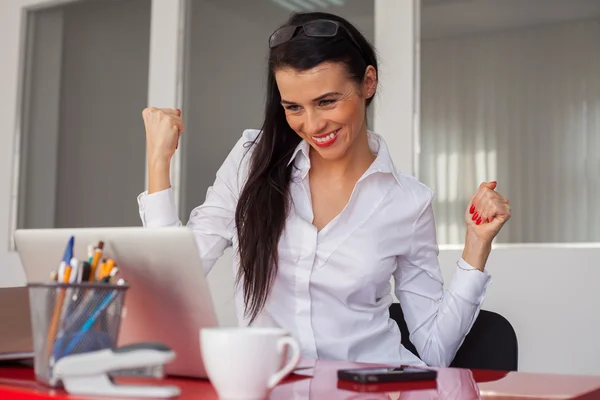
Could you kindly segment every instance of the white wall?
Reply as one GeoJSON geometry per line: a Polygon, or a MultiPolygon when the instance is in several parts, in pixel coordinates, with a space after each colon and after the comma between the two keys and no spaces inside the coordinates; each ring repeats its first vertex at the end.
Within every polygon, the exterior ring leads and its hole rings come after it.
{"type": "MultiPolygon", "coordinates": [[[[505,245],[493,249],[487,267],[493,278],[483,308],[500,313],[510,321],[517,334],[519,342],[519,369],[523,371],[600,375],[600,342],[597,337],[600,330],[600,302],[597,298],[600,269],[597,264],[600,257],[600,247],[567,245],[559,247],[538,245],[505,245]]],[[[440,261],[446,282],[448,282],[456,267],[456,261],[463,250],[441,250],[440,261]]]]}
{"type": "MultiPolygon", "coordinates": [[[[600,374],[600,348],[595,336],[600,330],[600,313],[595,308],[598,303],[595,293],[600,277],[600,249],[557,248],[549,249],[539,247],[494,249],[488,266],[494,278],[484,308],[502,312],[513,324],[520,338],[521,370],[600,374]]],[[[16,125],[20,10],[19,5],[26,1],[4,0],[0,3],[0,47],[4,51],[0,65],[0,189],[0,242],[0,286],[24,285],[25,280],[15,254],[7,252],[12,157],[13,133],[16,125]]],[[[375,11],[379,18],[392,19],[405,29],[405,35],[387,41],[383,29],[376,32],[377,41],[386,40],[379,48],[387,73],[385,84],[390,89],[382,90],[378,102],[393,98],[395,90],[403,90],[401,101],[395,104],[385,103],[391,111],[398,110],[397,119],[390,115],[376,116],[379,131],[385,128],[385,134],[396,162],[406,171],[412,171],[412,113],[407,107],[412,107],[410,89],[413,79],[413,71],[408,67],[412,62],[411,30],[413,10],[410,1],[377,0],[375,11]],[[390,67],[400,66],[399,72],[390,67]]],[[[231,323],[229,311],[231,258],[229,253],[216,266],[210,277],[213,297],[217,299],[219,320],[231,323]]],[[[455,267],[455,261],[461,250],[442,250],[440,256],[443,272],[448,280],[455,267]]],[[[519,218],[517,209],[514,218],[519,218]]]]}

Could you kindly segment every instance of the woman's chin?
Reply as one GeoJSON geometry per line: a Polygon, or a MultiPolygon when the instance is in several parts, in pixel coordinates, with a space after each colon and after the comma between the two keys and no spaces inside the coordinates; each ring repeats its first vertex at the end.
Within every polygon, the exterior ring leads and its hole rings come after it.
{"type": "Polygon", "coordinates": [[[312,146],[317,152],[322,159],[329,161],[334,161],[343,158],[346,153],[346,147],[341,143],[328,147],[323,148],[316,146],[312,146]]]}

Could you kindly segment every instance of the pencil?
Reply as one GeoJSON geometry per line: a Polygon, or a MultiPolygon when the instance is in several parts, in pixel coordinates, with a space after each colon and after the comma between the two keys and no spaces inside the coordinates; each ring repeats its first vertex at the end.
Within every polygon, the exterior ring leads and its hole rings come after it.
{"type": "MultiPolygon", "coordinates": [[[[66,290],[64,287],[59,289],[48,331],[47,344],[48,359],[52,360],[53,348],[61,318],[63,306],[66,294],[66,290]]],[[[71,271],[70,263],[73,255],[74,242],[74,238],[72,235],[67,245],[61,262],[59,267],[58,278],[58,282],[63,283],[69,283],[71,271]]]]}
{"type": "Polygon", "coordinates": [[[105,278],[109,277],[111,272],[115,266],[115,262],[112,258],[107,260],[103,260],[103,261],[99,270],[97,280],[101,281],[105,280],[105,278]]]}
{"type": "MultiPolygon", "coordinates": [[[[61,318],[62,310],[66,295],[66,289],[62,287],[59,291],[57,299],[55,305],[48,333],[47,344],[48,342],[48,357],[50,358],[53,351],[54,343],[60,322],[61,318]]],[[[68,283],[70,278],[71,268],[70,266],[66,266],[64,275],[61,281],[63,283],[68,283]]]]}
{"type": "Polygon", "coordinates": [[[94,250],[93,258],[91,263],[91,267],[90,280],[95,282],[96,278],[96,269],[98,266],[98,262],[99,262],[102,255],[104,245],[104,241],[99,241],[98,245],[94,250]]]}

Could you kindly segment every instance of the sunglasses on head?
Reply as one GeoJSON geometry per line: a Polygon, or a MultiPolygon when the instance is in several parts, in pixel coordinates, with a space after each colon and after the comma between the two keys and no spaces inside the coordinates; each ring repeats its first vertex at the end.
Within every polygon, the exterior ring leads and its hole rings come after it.
{"type": "Polygon", "coordinates": [[[273,48],[291,39],[296,36],[297,31],[301,28],[306,36],[313,37],[320,37],[324,38],[331,37],[335,37],[338,33],[340,27],[343,28],[354,45],[359,51],[366,61],[366,57],[353,36],[345,27],[336,21],[323,19],[321,20],[315,20],[299,25],[295,25],[285,26],[276,30],[269,38],[269,47],[273,48]]]}

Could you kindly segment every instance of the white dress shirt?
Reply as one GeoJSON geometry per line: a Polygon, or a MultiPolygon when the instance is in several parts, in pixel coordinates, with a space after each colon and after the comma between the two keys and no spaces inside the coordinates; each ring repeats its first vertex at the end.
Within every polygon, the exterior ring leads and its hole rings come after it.
{"type": "MultiPolygon", "coordinates": [[[[369,145],[377,158],[357,182],[346,208],[320,231],[312,224],[313,214],[309,183],[309,145],[305,140],[299,144],[290,161],[295,163],[290,186],[292,205],[278,248],[279,262],[278,272],[265,306],[253,325],[282,327],[299,341],[303,357],[314,359],[328,359],[399,364],[423,364],[445,366],[450,363],[479,312],[490,278],[487,272],[481,272],[459,258],[454,277],[445,290],[439,264],[431,190],[411,176],[400,173],[395,169],[383,138],[369,131],[369,145]],[[395,292],[400,302],[410,334],[410,339],[419,353],[421,360],[401,345],[400,331],[395,321],[390,319],[388,309],[393,300],[391,284],[392,275],[395,282],[395,292]]],[[[207,274],[228,246],[234,247],[234,275],[238,270],[237,239],[234,216],[239,195],[248,173],[250,154],[247,143],[257,137],[259,130],[246,130],[218,171],[213,186],[209,188],[204,204],[194,209],[187,224],[195,233],[202,262],[207,274]]],[[[144,227],[180,226],[172,189],[148,195],[146,191],[138,197],[140,214],[144,227]]],[[[238,321],[246,326],[241,285],[235,296],[238,321]]]]}

